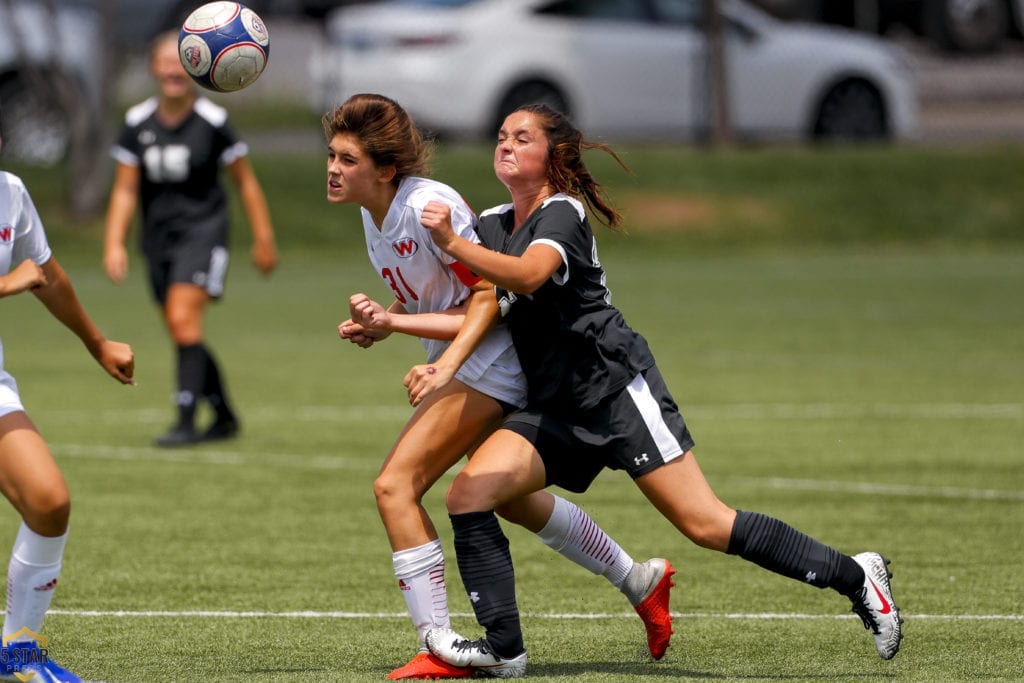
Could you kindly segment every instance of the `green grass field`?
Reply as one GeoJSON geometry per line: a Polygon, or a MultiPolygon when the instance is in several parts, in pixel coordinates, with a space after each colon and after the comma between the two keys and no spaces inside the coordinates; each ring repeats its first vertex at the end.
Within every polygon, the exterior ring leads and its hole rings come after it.
{"type": "MultiPolygon", "coordinates": [[[[606,472],[578,502],[637,559],[665,555],[680,569],[673,597],[677,636],[663,661],[645,659],[641,625],[616,589],[510,528],[532,679],[637,680],[1018,680],[1024,677],[1024,466],[1024,245],[1020,242],[1021,204],[1019,158],[1007,152],[817,154],[783,150],[704,156],[695,152],[630,154],[638,178],[613,188],[638,213],[652,196],[688,199],[680,223],[626,237],[598,233],[615,303],[648,340],[698,442],[696,453],[719,496],[733,506],[772,514],[845,551],[879,550],[893,559],[895,597],[904,611],[906,640],[897,659],[883,663],[844,598],[787,581],[741,560],[697,548],[676,533],[619,473],[606,472]],[[899,206],[908,229],[874,228],[870,218],[899,206]],[[859,200],[852,170],[881,163],[859,200]],[[683,170],[675,192],[664,175],[674,165],[683,170]],[[813,237],[833,218],[841,234],[813,237]],[[973,232],[963,206],[976,207],[978,230],[973,232]],[[920,187],[908,182],[909,168],[926,175],[920,187]]],[[[374,507],[371,484],[381,459],[409,413],[400,378],[422,355],[415,340],[396,338],[362,351],[335,337],[350,292],[385,292],[367,264],[353,209],[322,206],[322,159],[257,157],[284,247],[281,270],[265,281],[245,263],[244,243],[236,249],[226,298],[210,313],[208,339],[222,362],[243,419],[243,435],[235,441],[180,450],[155,450],[150,442],[171,421],[172,350],[145,292],[137,259],[129,283],[114,288],[101,273],[96,228],[68,228],[50,198],[60,190],[26,174],[45,217],[52,216],[51,241],[92,315],[109,336],[134,344],[140,385],[127,389],[106,378],[74,339],[29,295],[2,301],[6,366],[17,378],[30,413],[50,444],[73,490],[72,532],[60,588],[43,629],[53,657],[87,679],[141,683],[172,681],[377,681],[412,654],[416,640],[391,572],[390,551],[374,507]]],[[[478,632],[459,581],[443,506],[444,479],[426,499],[451,560],[447,580],[456,629],[478,632]]],[[[441,175],[470,180],[487,155],[457,152],[440,160],[441,175]]],[[[0,530],[0,548],[10,547],[18,520],[9,508],[0,530]]],[[[478,209],[503,199],[486,181],[488,196],[465,192],[478,209]]]]}

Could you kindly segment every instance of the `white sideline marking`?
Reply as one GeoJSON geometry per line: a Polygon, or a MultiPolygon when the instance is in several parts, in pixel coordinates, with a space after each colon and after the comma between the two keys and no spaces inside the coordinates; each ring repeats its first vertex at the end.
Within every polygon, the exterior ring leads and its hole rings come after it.
{"type": "Polygon", "coordinates": [[[797,403],[753,403],[749,404],[727,404],[708,406],[683,407],[683,417],[695,416],[705,419],[790,419],[800,420],[864,418],[939,419],[1019,419],[1024,417],[1024,403],[912,403],[906,404],[896,403],[858,404],[822,403],[803,404],[797,403]]]}
{"type": "MultiPolygon", "coordinates": [[[[682,406],[684,418],[717,419],[782,419],[805,420],[866,418],[964,420],[980,419],[1015,420],[1024,418],[1024,403],[906,403],[851,404],[835,403],[746,403],[691,406],[682,406]]],[[[353,423],[403,421],[411,415],[413,408],[401,405],[351,406],[312,405],[288,407],[257,407],[245,412],[246,419],[263,422],[308,422],[353,423]]],[[[169,418],[169,410],[149,408],[97,411],[83,408],[40,411],[44,418],[66,423],[73,422],[123,425],[127,423],[163,425],[169,418]]]]}
{"type": "MultiPolygon", "coordinates": [[[[214,465],[235,465],[258,464],[287,467],[291,469],[375,471],[379,469],[381,457],[367,456],[347,457],[318,454],[254,453],[201,449],[183,449],[177,450],[77,444],[50,444],[51,450],[59,457],[103,460],[187,463],[214,465]]],[[[978,489],[803,479],[740,477],[722,477],[720,481],[780,490],[799,490],[907,497],[926,497],[969,500],[1024,501],[1024,491],[1012,490],[978,489]]]]}
{"type": "Polygon", "coordinates": [[[937,487],[872,483],[860,482],[778,478],[728,477],[727,481],[785,490],[803,490],[852,493],[861,493],[867,495],[875,495],[882,494],[891,496],[914,497],[930,497],[987,500],[1024,500],[1024,491],[981,489],[965,489],[953,487],[937,487]]]}
{"type": "MultiPolygon", "coordinates": [[[[72,610],[50,609],[47,614],[88,617],[151,618],[235,618],[240,619],[261,618],[310,619],[372,619],[409,618],[406,612],[380,613],[334,611],[291,611],[287,612],[187,610],[179,611],[72,610]]],[[[687,613],[671,612],[674,618],[726,619],[737,620],[786,620],[859,619],[854,615],[831,615],[788,613],[727,613],[697,612],[687,613]]],[[[1024,615],[1001,614],[909,614],[903,612],[904,616],[917,620],[954,621],[1024,621],[1024,615]]],[[[523,613],[522,617],[538,619],[633,619],[637,616],[633,613],[523,613]]],[[[473,613],[451,613],[456,618],[473,618],[473,613]]]]}
{"type": "Polygon", "coordinates": [[[145,462],[163,462],[220,465],[236,465],[257,464],[286,466],[292,469],[339,469],[378,470],[384,454],[383,450],[379,458],[369,457],[348,457],[314,454],[261,453],[185,448],[178,450],[152,447],[137,448],[125,446],[114,446],[75,444],[49,444],[54,454],[62,457],[88,459],[145,462]]]}

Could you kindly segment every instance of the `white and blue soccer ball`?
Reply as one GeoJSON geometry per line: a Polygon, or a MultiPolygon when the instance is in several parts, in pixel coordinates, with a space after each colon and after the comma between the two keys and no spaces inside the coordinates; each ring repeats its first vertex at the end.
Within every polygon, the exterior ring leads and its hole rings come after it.
{"type": "Polygon", "coordinates": [[[263,20],[251,9],[237,2],[217,1],[205,4],[194,10],[184,22],[178,40],[179,56],[186,71],[198,84],[208,89],[221,92],[237,91],[251,85],[265,69],[269,53],[269,33],[263,20]]]}

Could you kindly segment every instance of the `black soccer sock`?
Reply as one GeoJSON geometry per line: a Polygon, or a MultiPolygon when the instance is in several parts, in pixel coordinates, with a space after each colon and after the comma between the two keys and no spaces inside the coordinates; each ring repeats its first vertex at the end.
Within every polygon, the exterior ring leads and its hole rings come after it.
{"type": "Polygon", "coordinates": [[[454,542],[460,574],[479,624],[485,628],[487,642],[492,651],[503,658],[517,657],[524,649],[520,620],[515,594],[515,580],[508,539],[504,534],[493,511],[450,514],[454,535],[454,542]]]}
{"type": "Polygon", "coordinates": [[[231,407],[227,397],[226,387],[224,386],[218,365],[208,347],[200,345],[204,354],[206,367],[204,384],[202,393],[216,413],[216,420],[220,422],[227,421],[235,421],[236,417],[231,407]]]}
{"type": "Polygon", "coordinates": [[[206,354],[201,344],[177,346],[178,363],[177,368],[177,376],[178,390],[176,399],[179,415],[179,426],[193,427],[198,398],[201,394],[205,383],[206,367],[206,354]]]}
{"type": "Polygon", "coordinates": [[[823,588],[829,587],[848,597],[863,586],[864,574],[860,566],[850,557],[812,538],[777,519],[758,513],[738,511],[733,527],[727,552],[757,564],[773,572],[823,588]]]}

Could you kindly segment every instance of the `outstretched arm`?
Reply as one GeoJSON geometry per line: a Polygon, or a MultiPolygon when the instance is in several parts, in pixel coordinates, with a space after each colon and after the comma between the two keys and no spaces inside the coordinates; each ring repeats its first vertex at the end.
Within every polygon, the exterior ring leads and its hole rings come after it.
{"type": "Polygon", "coordinates": [[[32,290],[39,300],[45,305],[52,315],[74,333],[106,372],[123,384],[134,384],[134,356],[130,345],[108,340],[104,337],[84,310],[66,273],[55,258],[51,257],[41,268],[46,282],[32,290]]]}
{"type": "Polygon", "coordinates": [[[440,312],[408,314],[397,300],[387,309],[363,293],[358,293],[350,296],[351,321],[360,324],[365,328],[380,330],[389,334],[394,332],[422,338],[445,340],[453,340],[462,326],[469,300],[458,306],[440,312]]]}

